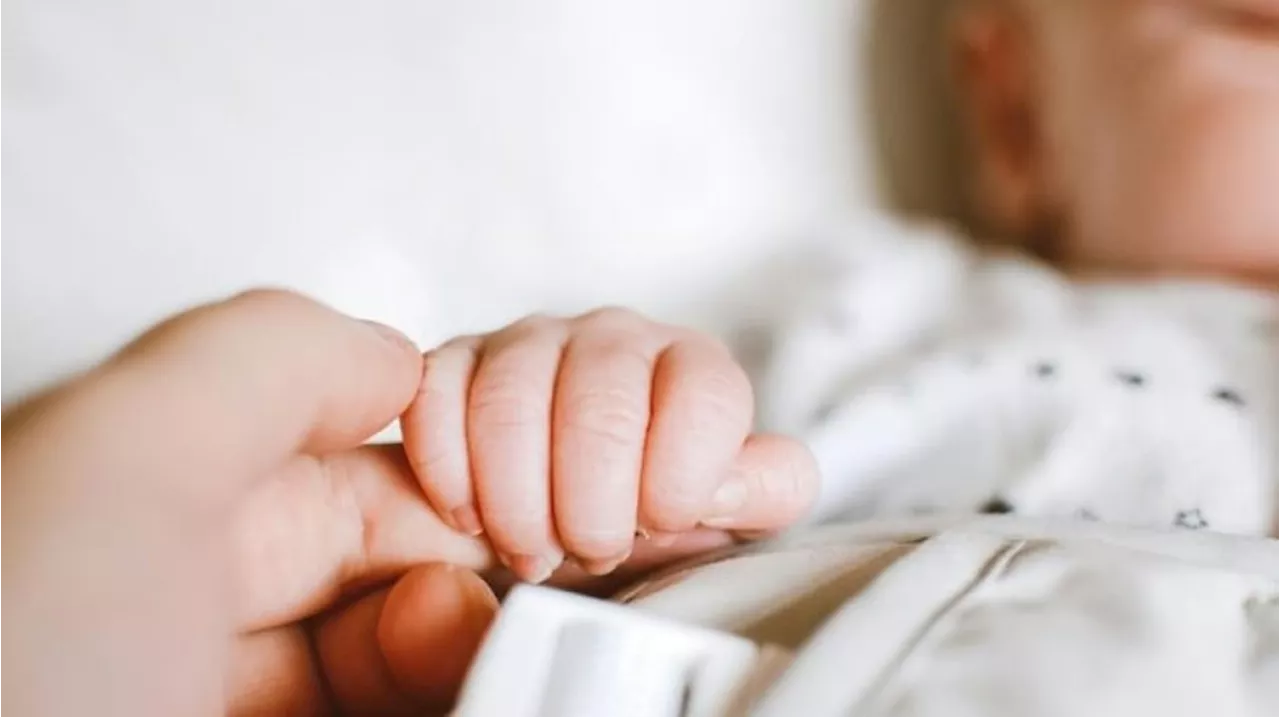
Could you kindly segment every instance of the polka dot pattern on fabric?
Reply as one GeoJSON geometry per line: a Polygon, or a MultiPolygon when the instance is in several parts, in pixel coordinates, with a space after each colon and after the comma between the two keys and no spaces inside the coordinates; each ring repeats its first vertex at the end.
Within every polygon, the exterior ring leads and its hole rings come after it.
{"type": "Polygon", "coordinates": [[[1219,283],[1147,279],[1077,280],[1037,261],[1010,253],[984,253],[962,239],[948,243],[904,229],[899,253],[884,241],[860,258],[861,272],[844,278],[827,302],[816,300],[784,331],[763,396],[762,427],[800,437],[811,446],[825,482],[812,521],[911,513],[924,504],[944,513],[962,510],[1092,520],[1137,526],[1269,535],[1275,522],[1277,483],[1277,307],[1275,293],[1219,283]]]}
{"type": "Polygon", "coordinates": [[[1199,508],[1177,512],[1174,523],[1177,527],[1193,530],[1199,530],[1208,527],[1208,523],[1203,516],[1199,508]]]}
{"type": "Polygon", "coordinates": [[[1245,400],[1238,392],[1233,389],[1225,387],[1220,387],[1215,389],[1212,393],[1213,398],[1218,401],[1238,407],[1243,407],[1245,404],[1245,400]]]}
{"type": "Polygon", "coordinates": [[[988,514],[1008,514],[1014,512],[1014,507],[1006,500],[1000,497],[993,497],[981,506],[980,512],[988,514]]]}
{"type": "Polygon", "coordinates": [[[1141,388],[1147,384],[1147,379],[1145,375],[1140,373],[1129,370],[1116,370],[1112,374],[1119,382],[1127,386],[1135,388],[1141,388]]]}

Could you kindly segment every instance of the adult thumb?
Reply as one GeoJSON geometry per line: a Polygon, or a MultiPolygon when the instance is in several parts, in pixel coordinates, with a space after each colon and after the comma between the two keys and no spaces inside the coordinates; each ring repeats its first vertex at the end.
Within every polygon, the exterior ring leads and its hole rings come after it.
{"type": "Polygon", "coordinates": [[[498,607],[497,600],[484,582],[472,571],[444,564],[431,564],[412,569],[387,589],[378,590],[320,619],[312,636],[314,654],[334,710],[340,714],[418,715],[443,713],[451,706],[498,607]]]}
{"type": "Polygon", "coordinates": [[[441,563],[414,569],[398,581],[388,594],[378,626],[378,639],[388,670],[396,684],[411,701],[427,705],[450,705],[454,700],[470,665],[496,613],[498,601],[486,583],[474,572],[441,563]]]}

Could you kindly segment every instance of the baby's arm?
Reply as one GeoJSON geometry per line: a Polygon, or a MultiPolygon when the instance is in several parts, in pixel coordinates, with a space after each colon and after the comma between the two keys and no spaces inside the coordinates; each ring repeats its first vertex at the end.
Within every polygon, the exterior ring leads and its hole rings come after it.
{"type": "Polygon", "coordinates": [[[755,378],[761,406],[761,425],[798,436],[831,411],[833,402],[847,397],[877,377],[901,367],[903,360],[948,327],[958,312],[973,257],[971,250],[942,228],[931,225],[917,225],[886,217],[868,216],[850,224],[828,247],[821,274],[810,283],[810,293],[773,332],[770,355],[755,378]]]}
{"type": "Polygon", "coordinates": [[[504,563],[523,580],[542,581],[569,556],[594,575],[610,572],[630,556],[637,533],[660,545],[700,526],[731,530],[768,531],[786,527],[803,513],[816,494],[817,478],[811,457],[802,444],[775,434],[751,434],[754,396],[746,376],[723,345],[702,335],[652,322],[626,309],[601,309],[569,320],[532,316],[489,335],[454,339],[427,354],[420,392],[402,418],[406,452],[427,497],[442,517],[463,533],[486,534],[504,563]]]}
{"type": "Polygon", "coordinates": [[[993,356],[1013,356],[1001,337],[1002,326],[1023,324],[1050,313],[1062,295],[1053,279],[1026,261],[985,259],[969,242],[946,229],[887,218],[869,218],[851,225],[832,251],[828,281],[815,287],[814,297],[777,331],[771,358],[758,379],[764,428],[802,437],[814,451],[823,480],[822,494],[810,517],[819,521],[884,512],[971,510],[991,501],[1024,445],[1036,441],[1041,412],[1024,404],[1015,382],[1005,382],[992,368],[993,356]],[[1008,405],[1018,408],[1016,420],[1010,420],[1008,405]]]}

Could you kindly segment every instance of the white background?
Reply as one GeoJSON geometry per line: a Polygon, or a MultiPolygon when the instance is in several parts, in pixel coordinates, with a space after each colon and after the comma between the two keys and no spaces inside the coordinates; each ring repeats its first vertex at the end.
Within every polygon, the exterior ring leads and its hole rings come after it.
{"type": "Polygon", "coordinates": [[[427,345],[459,332],[487,329],[534,310],[571,311],[602,303],[628,303],[666,318],[718,330],[778,303],[777,257],[848,213],[879,202],[877,187],[889,186],[908,208],[928,201],[943,173],[924,172],[911,187],[881,167],[885,158],[911,165],[935,145],[897,136],[935,115],[929,104],[911,105],[906,83],[893,74],[872,83],[863,65],[886,45],[899,56],[878,62],[896,72],[933,55],[918,41],[886,40],[915,22],[929,0],[884,2],[873,12],[859,0],[222,0],[5,0],[3,30],[3,394],[7,402],[103,356],[148,324],[180,308],[260,283],[296,287],[350,312],[387,321],[427,345]],[[897,116],[873,121],[868,105],[897,116]]]}

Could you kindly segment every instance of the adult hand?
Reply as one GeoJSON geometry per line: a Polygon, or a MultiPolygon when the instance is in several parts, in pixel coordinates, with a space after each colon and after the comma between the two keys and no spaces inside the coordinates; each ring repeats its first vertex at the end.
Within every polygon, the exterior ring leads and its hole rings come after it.
{"type": "MultiPolygon", "coordinates": [[[[102,367],[8,412],[3,419],[3,575],[11,629],[5,644],[11,688],[3,703],[17,714],[74,715],[315,714],[417,714],[449,702],[497,606],[491,591],[475,573],[494,562],[488,543],[448,529],[428,506],[399,446],[361,445],[408,406],[418,390],[423,365],[416,347],[392,329],[347,318],[306,299],[285,292],[257,291],[186,313],[152,330],[102,367]]],[[[728,543],[725,534],[701,530],[667,549],[639,551],[633,569],[728,543]]],[[[564,570],[557,582],[587,588],[581,571],[564,570]]]]}
{"type": "Polygon", "coordinates": [[[3,421],[3,575],[11,628],[6,643],[11,688],[3,703],[17,714],[305,714],[336,709],[364,713],[400,713],[448,698],[495,608],[493,596],[475,574],[429,562],[483,568],[491,558],[485,544],[445,529],[421,500],[397,448],[359,446],[411,402],[422,374],[419,353],[406,338],[384,327],[352,320],[288,292],[258,291],[190,312],[157,327],[97,370],[7,413],[3,421]]]}

